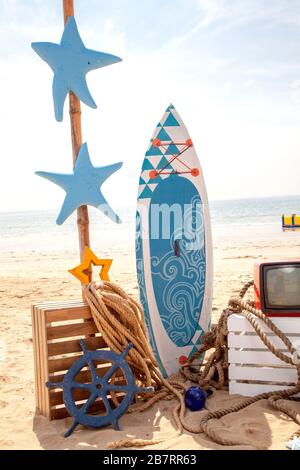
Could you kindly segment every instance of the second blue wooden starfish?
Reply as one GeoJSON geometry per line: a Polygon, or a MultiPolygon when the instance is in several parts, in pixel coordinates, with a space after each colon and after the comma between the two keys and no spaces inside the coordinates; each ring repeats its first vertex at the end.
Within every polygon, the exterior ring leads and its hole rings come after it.
{"type": "Polygon", "coordinates": [[[56,222],[59,225],[63,224],[64,222],[71,214],[77,208],[83,205],[90,205],[99,209],[116,223],[121,223],[118,216],[109,205],[102,194],[101,189],[102,184],[115,172],[122,166],[122,162],[102,167],[94,167],[91,163],[86,142],[81,148],[74,168],[73,174],[61,174],[38,171],[37,175],[47,179],[64,189],[66,193],[65,199],[59,215],[56,222]]]}

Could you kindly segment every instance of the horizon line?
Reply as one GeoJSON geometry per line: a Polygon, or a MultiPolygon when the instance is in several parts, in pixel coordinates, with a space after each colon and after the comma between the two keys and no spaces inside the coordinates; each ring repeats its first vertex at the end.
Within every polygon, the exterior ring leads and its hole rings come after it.
{"type": "MultiPolygon", "coordinates": [[[[289,198],[296,197],[300,197],[300,194],[292,194],[288,195],[266,196],[251,196],[239,198],[212,199],[208,201],[210,203],[208,204],[221,202],[240,201],[251,200],[272,199],[289,198]]],[[[26,209],[10,209],[6,210],[0,209],[0,214],[15,213],[35,212],[39,212],[56,211],[57,208],[38,209],[32,208],[26,209]]],[[[118,211],[123,210],[133,210],[136,206],[132,207],[130,206],[128,207],[119,207],[118,211]]]]}

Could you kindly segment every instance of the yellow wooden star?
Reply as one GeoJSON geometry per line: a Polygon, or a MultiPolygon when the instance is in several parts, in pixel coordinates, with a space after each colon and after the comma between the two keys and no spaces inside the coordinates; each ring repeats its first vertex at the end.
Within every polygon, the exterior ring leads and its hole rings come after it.
{"type": "Polygon", "coordinates": [[[99,274],[100,279],[105,281],[109,281],[108,273],[112,263],[113,259],[99,259],[88,246],[85,249],[83,259],[81,264],[72,269],[67,270],[84,284],[89,284],[89,278],[87,273],[86,273],[91,263],[92,265],[99,266],[103,266],[99,274]]]}

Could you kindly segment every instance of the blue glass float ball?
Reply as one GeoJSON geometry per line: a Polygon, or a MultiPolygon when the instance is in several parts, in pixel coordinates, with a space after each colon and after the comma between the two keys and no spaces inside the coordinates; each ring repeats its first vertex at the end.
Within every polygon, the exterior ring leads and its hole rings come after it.
{"type": "Polygon", "coordinates": [[[202,409],[205,405],[207,394],[198,386],[191,386],[186,390],[184,398],[186,407],[190,409],[192,411],[198,411],[202,409]]]}

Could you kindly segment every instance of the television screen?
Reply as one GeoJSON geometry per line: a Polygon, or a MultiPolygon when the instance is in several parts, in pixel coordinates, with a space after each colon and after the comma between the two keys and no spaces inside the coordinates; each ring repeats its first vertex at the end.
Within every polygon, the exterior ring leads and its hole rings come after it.
{"type": "Polygon", "coordinates": [[[294,265],[264,266],[264,291],[266,308],[273,309],[282,309],[287,308],[296,309],[300,309],[300,265],[294,265]]]}

